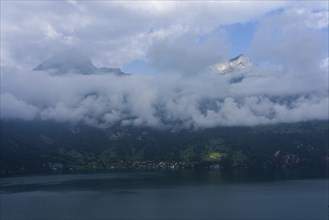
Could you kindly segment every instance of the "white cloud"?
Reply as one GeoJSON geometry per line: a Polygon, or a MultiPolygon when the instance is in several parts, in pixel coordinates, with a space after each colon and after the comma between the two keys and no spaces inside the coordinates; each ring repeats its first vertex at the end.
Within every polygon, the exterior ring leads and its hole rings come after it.
{"type": "Polygon", "coordinates": [[[319,119],[324,120],[328,119],[328,85],[321,86],[314,84],[310,88],[308,79],[301,78],[300,87],[295,88],[294,78],[275,73],[270,73],[265,69],[261,70],[261,76],[247,78],[238,83],[230,84],[229,79],[220,75],[206,73],[188,76],[182,75],[164,75],[152,76],[138,75],[126,77],[119,77],[108,75],[67,75],[57,76],[49,75],[45,72],[26,72],[10,70],[4,72],[5,86],[1,86],[2,103],[1,118],[12,118],[53,120],[63,122],[68,121],[72,123],[82,122],[92,126],[107,127],[115,124],[169,128],[197,128],[219,126],[252,125],[283,122],[292,122],[319,119]],[[248,81],[255,79],[255,83],[248,81]]]}
{"type": "Polygon", "coordinates": [[[164,30],[169,36],[171,27],[183,27],[191,33],[197,33],[201,36],[212,31],[221,25],[247,22],[262,17],[266,13],[285,6],[284,2],[201,2],[164,2],[152,1],[148,2],[78,1],[71,1],[65,2],[61,1],[41,2],[36,3],[32,1],[16,2],[7,1],[2,4],[1,11],[2,17],[1,22],[2,44],[10,53],[10,59],[16,61],[16,65],[33,67],[42,61],[47,54],[51,55],[63,50],[69,45],[77,47],[88,52],[97,65],[104,66],[121,66],[136,59],[145,59],[145,53],[150,45],[159,35],[151,34],[149,30],[164,30]],[[43,39],[45,34],[50,40],[43,39]],[[19,56],[24,52],[24,59],[19,56]],[[40,24],[42,23],[40,32],[40,24]]]}
{"type": "Polygon", "coordinates": [[[224,32],[217,32],[209,34],[200,40],[198,34],[186,31],[182,33],[180,32],[165,36],[163,33],[159,39],[153,41],[147,54],[150,62],[159,69],[163,71],[174,71],[185,72],[189,74],[199,72],[213,64],[229,58],[230,46],[228,39],[224,32]]]}
{"type": "Polygon", "coordinates": [[[296,1],[257,1],[157,2],[69,1],[34,2],[26,1],[4,1],[1,5],[1,117],[6,118],[38,119],[49,120],[79,122],[101,127],[106,127],[118,123],[137,126],[193,128],[226,125],[249,125],[319,119],[328,119],[328,70],[322,60],[328,57],[328,35],[322,29],[327,27],[328,6],[321,2],[311,3],[296,1]],[[147,75],[135,75],[128,77],[116,77],[108,75],[94,75],[90,76],[74,75],[52,76],[44,72],[28,71],[54,54],[64,51],[68,47],[76,47],[89,56],[97,66],[122,66],[137,59],[142,60],[154,66],[156,71],[162,71],[168,74],[147,75]],[[253,77],[248,77],[237,83],[230,84],[230,76],[218,76],[207,72],[207,67],[216,62],[224,61],[229,57],[231,44],[229,37],[221,25],[225,25],[255,22],[257,27],[252,40],[250,51],[256,61],[269,62],[268,66],[259,68],[253,77]]]}
{"type": "Polygon", "coordinates": [[[329,24],[329,11],[320,11],[318,12],[308,12],[308,17],[306,21],[305,22],[308,27],[314,28],[318,29],[327,28],[329,24]]]}
{"type": "Polygon", "coordinates": [[[16,98],[16,97],[9,93],[5,93],[0,95],[1,103],[0,107],[1,117],[3,118],[12,119],[16,119],[31,120],[35,118],[36,117],[39,110],[38,108],[30,104],[28,104],[23,101],[16,98]]]}
{"type": "Polygon", "coordinates": [[[321,60],[328,55],[328,34],[308,27],[305,21],[308,17],[303,14],[297,14],[292,9],[281,13],[266,17],[260,23],[259,27],[256,31],[253,38],[250,51],[256,59],[269,61],[280,65],[289,69],[295,69],[295,72],[299,75],[305,73],[304,77],[311,74],[315,68],[319,68],[321,60]]]}
{"type": "Polygon", "coordinates": [[[57,39],[62,38],[62,34],[57,32],[50,24],[46,23],[41,26],[41,30],[45,33],[43,34],[48,38],[53,40],[57,39]]]}
{"type": "Polygon", "coordinates": [[[68,3],[73,5],[76,6],[78,5],[78,2],[75,0],[67,0],[68,3]]]}

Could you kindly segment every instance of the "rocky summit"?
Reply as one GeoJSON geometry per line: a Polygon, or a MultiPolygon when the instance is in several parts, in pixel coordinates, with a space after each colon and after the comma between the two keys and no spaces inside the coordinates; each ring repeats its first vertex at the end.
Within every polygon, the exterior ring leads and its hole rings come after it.
{"type": "Polygon", "coordinates": [[[72,49],[56,55],[48,59],[33,69],[33,71],[46,71],[56,75],[61,75],[69,73],[86,75],[108,73],[116,75],[129,75],[124,73],[118,68],[113,68],[103,67],[99,68],[95,67],[91,60],[86,56],[78,51],[79,50],[72,49]]]}
{"type": "Polygon", "coordinates": [[[242,54],[238,55],[240,56],[235,57],[224,63],[216,64],[213,67],[212,65],[212,70],[217,73],[222,74],[230,73],[230,72],[242,70],[243,70],[256,65],[248,58],[248,57],[242,54]]]}

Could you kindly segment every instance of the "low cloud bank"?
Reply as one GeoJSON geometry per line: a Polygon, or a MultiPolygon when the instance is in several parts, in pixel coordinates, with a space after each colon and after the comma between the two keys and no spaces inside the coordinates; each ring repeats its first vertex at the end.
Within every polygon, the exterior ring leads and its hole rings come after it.
{"type": "Polygon", "coordinates": [[[102,128],[106,128],[114,125],[133,126],[147,126],[159,128],[201,128],[221,126],[253,125],[284,122],[293,122],[318,119],[323,120],[328,120],[328,94],[327,69],[318,67],[311,77],[304,77],[305,73],[300,73],[300,77],[294,78],[295,74],[284,74],[280,68],[269,67],[256,69],[257,74],[248,75],[239,82],[231,83],[235,73],[223,75],[206,72],[188,76],[184,74],[172,75],[159,75],[155,76],[135,75],[124,77],[110,75],[85,75],[71,74],[59,76],[50,75],[46,72],[22,71],[11,69],[3,68],[3,73],[1,91],[1,119],[52,120],[60,122],[83,123],[102,128]]]}

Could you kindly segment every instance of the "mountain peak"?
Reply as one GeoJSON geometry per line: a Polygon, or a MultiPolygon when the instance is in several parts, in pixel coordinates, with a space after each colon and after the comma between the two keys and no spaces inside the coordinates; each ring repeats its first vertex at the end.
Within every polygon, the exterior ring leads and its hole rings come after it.
{"type": "Polygon", "coordinates": [[[51,70],[58,74],[63,74],[69,72],[79,73],[84,74],[91,74],[97,69],[93,64],[89,58],[78,51],[79,50],[72,49],[59,54],[52,57],[48,59],[33,69],[33,70],[38,71],[47,70],[45,71],[51,70]]]}
{"type": "Polygon", "coordinates": [[[91,60],[87,56],[83,54],[79,51],[75,49],[71,49],[59,54],[52,57],[48,59],[33,69],[35,71],[50,71],[58,75],[69,73],[74,73],[86,75],[91,74],[105,73],[109,73],[117,75],[129,75],[124,73],[120,69],[116,68],[109,68],[105,67],[99,68],[95,67],[91,60]]]}
{"type": "Polygon", "coordinates": [[[246,55],[242,54],[239,54],[239,55],[230,59],[229,62],[233,62],[237,60],[245,59],[249,59],[246,55]]]}
{"type": "Polygon", "coordinates": [[[216,64],[212,67],[213,70],[221,74],[225,74],[230,72],[238,70],[242,70],[255,65],[246,55],[242,54],[241,54],[236,57],[232,58],[228,61],[224,63],[216,64]]]}

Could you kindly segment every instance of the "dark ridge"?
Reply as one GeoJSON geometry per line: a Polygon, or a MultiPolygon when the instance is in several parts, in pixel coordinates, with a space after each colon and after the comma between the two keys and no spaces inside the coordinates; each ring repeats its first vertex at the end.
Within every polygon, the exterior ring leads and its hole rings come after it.
{"type": "Polygon", "coordinates": [[[229,61],[231,62],[237,60],[241,57],[246,56],[243,54],[239,54],[239,55],[235,57],[230,59],[229,61]]]}

